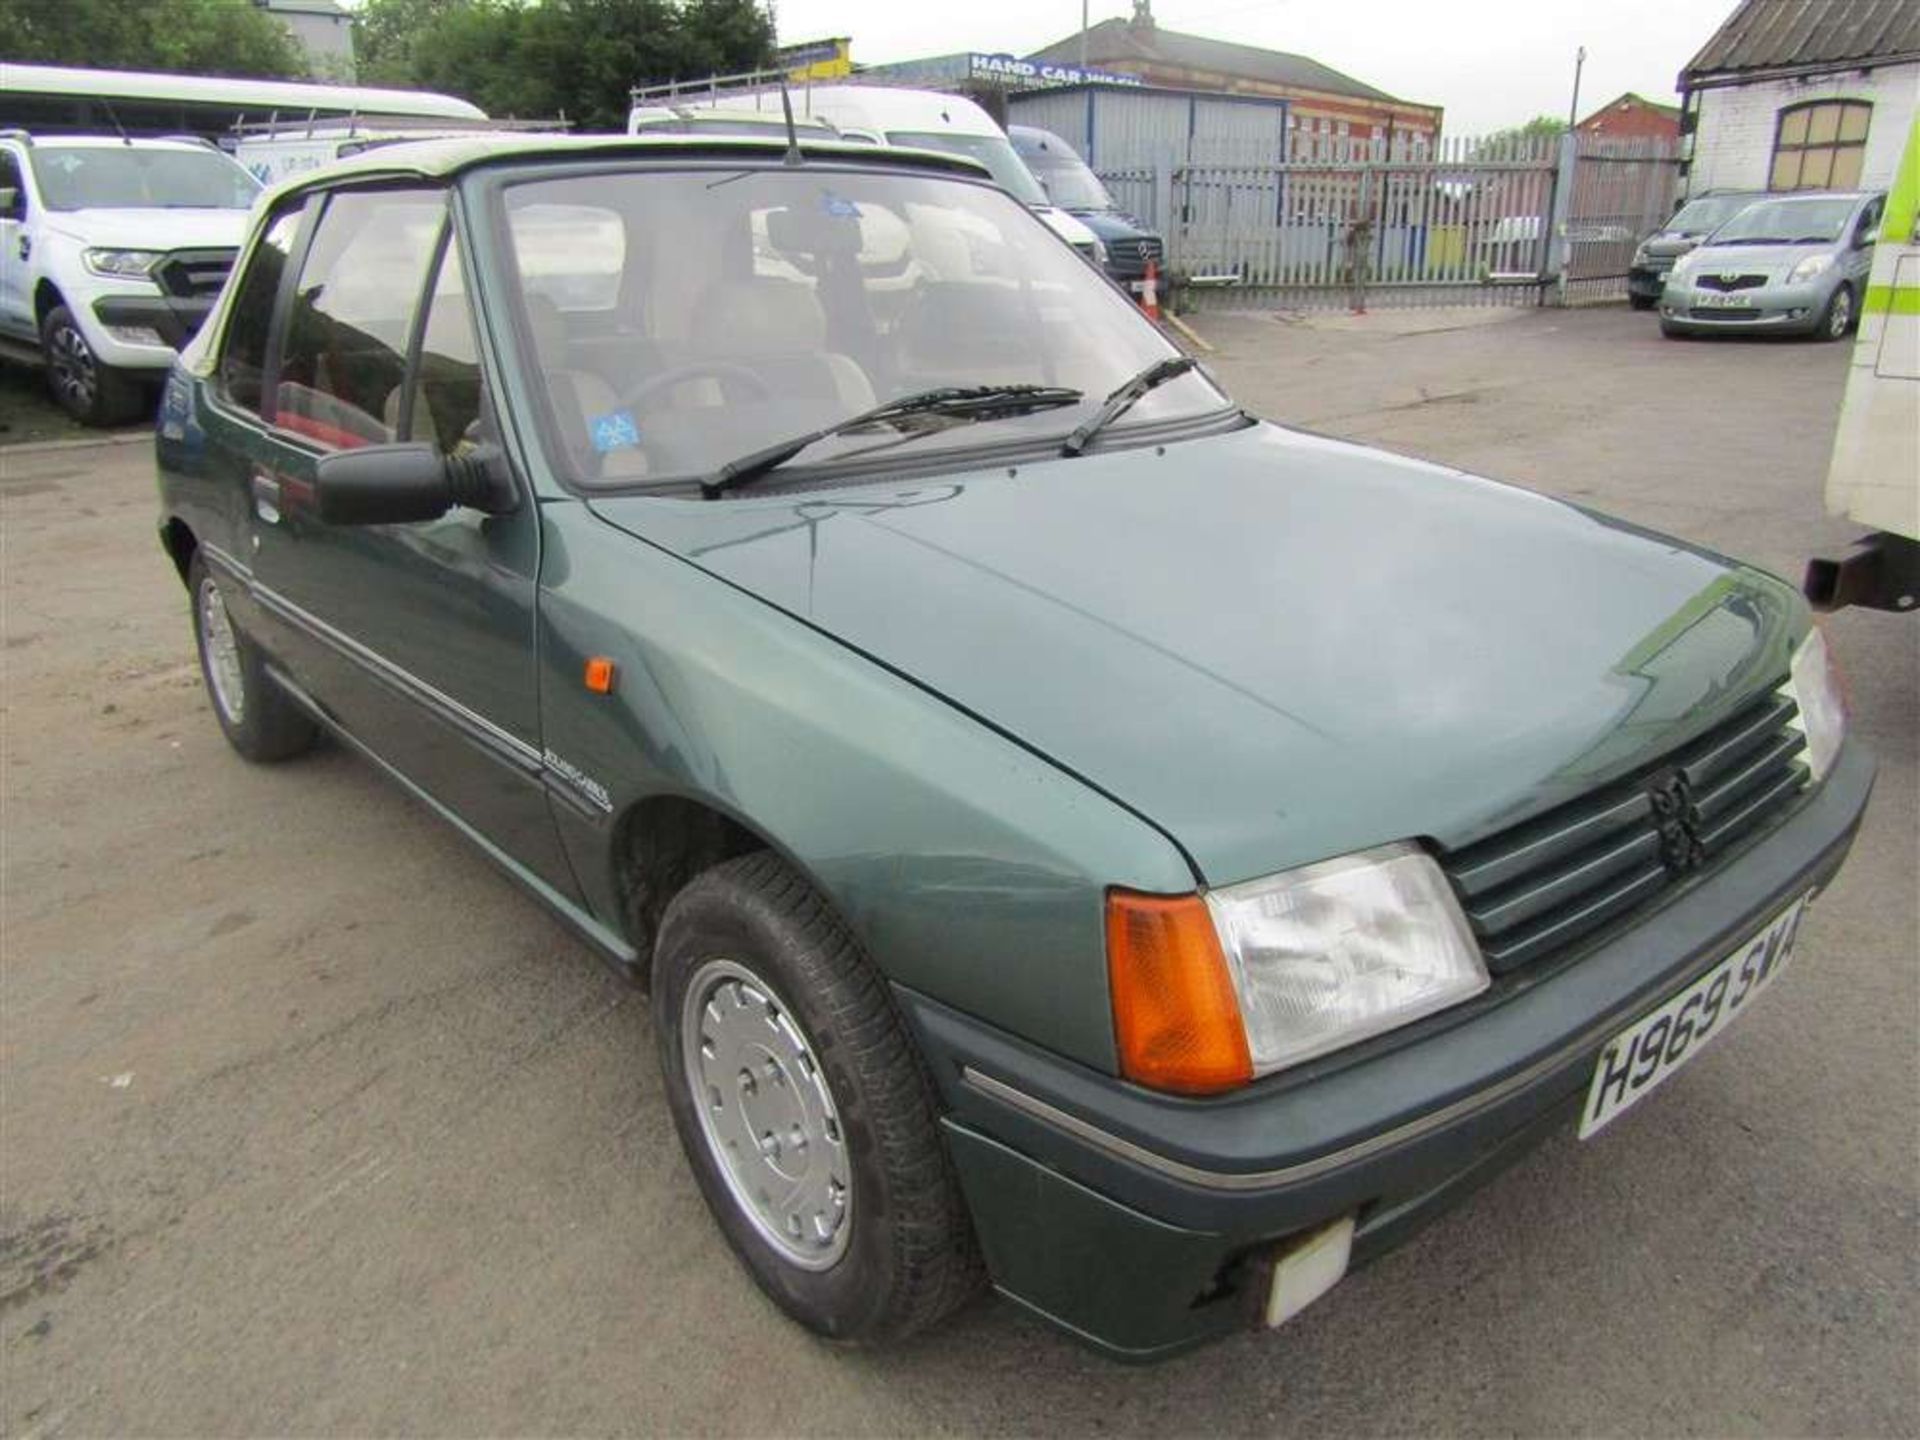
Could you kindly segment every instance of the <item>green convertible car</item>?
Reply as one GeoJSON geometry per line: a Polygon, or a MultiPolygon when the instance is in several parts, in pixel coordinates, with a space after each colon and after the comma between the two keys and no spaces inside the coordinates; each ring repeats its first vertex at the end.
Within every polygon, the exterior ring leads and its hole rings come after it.
{"type": "Polygon", "coordinates": [[[1841,864],[1869,794],[1874,763],[1850,741],[1823,641],[1793,587],[1719,556],[1532,493],[1250,418],[1048,228],[964,158],[885,148],[683,136],[459,139],[379,149],[266,195],[226,292],[168,382],[159,416],[160,540],[184,582],[213,713],[243,757],[280,761],[331,732],[448,820],[651,991],[663,1080],[693,1175],[749,1275],[796,1321],[845,1341],[883,1341],[933,1324],[985,1283],[1116,1356],[1157,1358],[1239,1327],[1279,1324],[1547,1132],[1595,1134],[1693,1058],[1781,971],[1806,906],[1841,864]]]}

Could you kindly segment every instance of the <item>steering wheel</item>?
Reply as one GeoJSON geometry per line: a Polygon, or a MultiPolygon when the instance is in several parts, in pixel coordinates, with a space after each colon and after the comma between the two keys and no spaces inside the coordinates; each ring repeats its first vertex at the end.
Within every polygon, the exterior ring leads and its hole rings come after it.
{"type": "Polygon", "coordinates": [[[637,406],[650,397],[691,380],[705,378],[736,381],[746,386],[754,399],[763,400],[772,398],[772,388],[764,378],[752,370],[738,364],[722,361],[704,361],[675,367],[644,380],[622,397],[625,406],[637,406]]]}

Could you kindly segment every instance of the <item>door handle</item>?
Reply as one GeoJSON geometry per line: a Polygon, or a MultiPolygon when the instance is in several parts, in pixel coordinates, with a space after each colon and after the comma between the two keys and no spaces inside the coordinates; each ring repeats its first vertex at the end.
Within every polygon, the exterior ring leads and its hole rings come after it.
{"type": "Polygon", "coordinates": [[[262,521],[269,524],[278,524],[281,518],[280,504],[282,489],[280,479],[270,471],[256,470],[252,473],[250,486],[254,501],[255,512],[262,521]]]}

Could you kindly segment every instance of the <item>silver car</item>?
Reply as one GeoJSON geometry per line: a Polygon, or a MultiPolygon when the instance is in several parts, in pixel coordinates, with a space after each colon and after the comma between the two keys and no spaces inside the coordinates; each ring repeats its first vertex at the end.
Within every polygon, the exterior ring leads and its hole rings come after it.
{"type": "Polygon", "coordinates": [[[1717,332],[1766,332],[1811,334],[1827,340],[1843,337],[1856,321],[1885,199],[1882,193],[1797,193],[1779,195],[1751,204],[1720,226],[1705,242],[1679,259],[1669,273],[1659,306],[1662,332],[1669,337],[1717,332]]]}

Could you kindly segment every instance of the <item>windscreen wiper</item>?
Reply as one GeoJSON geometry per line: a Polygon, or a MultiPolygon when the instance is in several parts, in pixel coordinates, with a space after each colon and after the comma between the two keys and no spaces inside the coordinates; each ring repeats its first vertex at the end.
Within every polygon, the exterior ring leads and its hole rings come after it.
{"type": "Polygon", "coordinates": [[[1150,365],[1109,394],[1096,413],[1074,430],[1062,444],[1061,455],[1068,457],[1079,456],[1097,433],[1122,415],[1149,391],[1195,369],[1198,363],[1192,356],[1180,355],[1165,358],[1150,365]]]}
{"type": "Polygon", "coordinates": [[[1084,398],[1084,392],[1074,388],[1023,384],[940,387],[891,400],[820,429],[776,443],[729,461],[700,482],[702,496],[710,500],[774,470],[819,441],[856,430],[912,416],[931,415],[962,421],[984,420],[1073,404],[1084,398]]]}

